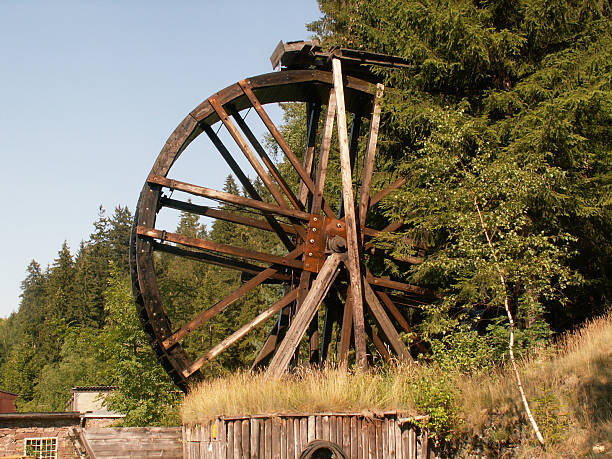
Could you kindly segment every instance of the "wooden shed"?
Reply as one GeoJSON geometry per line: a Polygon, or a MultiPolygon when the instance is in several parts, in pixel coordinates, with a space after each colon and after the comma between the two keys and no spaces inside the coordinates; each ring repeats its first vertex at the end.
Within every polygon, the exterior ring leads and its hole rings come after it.
{"type": "Polygon", "coordinates": [[[2,390],[0,390],[0,413],[16,413],[16,406],[15,404],[18,394],[2,390]]]}
{"type": "Polygon", "coordinates": [[[242,458],[279,459],[299,459],[303,451],[316,440],[321,440],[335,444],[349,459],[382,458],[416,459],[437,457],[425,431],[417,426],[419,418],[403,416],[395,411],[375,414],[363,413],[331,413],[276,415],[261,415],[220,417],[206,424],[183,427],[183,458],[188,459],[211,459],[215,458],[238,459],[242,458]]]}

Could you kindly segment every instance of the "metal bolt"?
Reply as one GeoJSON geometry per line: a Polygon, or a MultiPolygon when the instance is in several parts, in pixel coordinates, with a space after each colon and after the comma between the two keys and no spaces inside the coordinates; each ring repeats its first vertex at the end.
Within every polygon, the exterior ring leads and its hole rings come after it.
{"type": "Polygon", "coordinates": [[[312,244],[314,244],[315,240],[314,242],[314,239],[310,239],[309,242],[312,244]]]}
{"type": "Polygon", "coordinates": [[[309,266],[310,268],[310,264],[307,263],[305,266],[308,268],[309,266]]]}
{"type": "Polygon", "coordinates": [[[339,223],[337,223],[337,227],[340,228],[343,226],[339,223]]]}
{"type": "Polygon", "coordinates": [[[312,228],[312,231],[315,232],[318,230],[316,228],[312,228]]]}
{"type": "Polygon", "coordinates": [[[316,217],[314,217],[313,220],[313,221],[317,222],[315,221],[318,221],[318,218],[316,217]]]}
{"type": "Polygon", "coordinates": [[[312,254],[314,253],[310,252],[309,251],[308,256],[312,257],[314,255],[312,254]]]}

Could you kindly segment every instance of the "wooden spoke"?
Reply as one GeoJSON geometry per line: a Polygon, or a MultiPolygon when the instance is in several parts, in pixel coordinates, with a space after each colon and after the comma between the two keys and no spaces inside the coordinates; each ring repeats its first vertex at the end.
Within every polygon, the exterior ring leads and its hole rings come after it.
{"type": "Polygon", "coordinates": [[[377,86],[377,91],[374,103],[372,118],[371,117],[369,135],[365,158],[359,205],[359,224],[361,228],[365,226],[366,215],[369,203],[370,189],[374,167],[375,158],[379,128],[382,98],[384,90],[384,86],[380,82],[377,86]]]}
{"type": "MultiPolygon", "coordinates": [[[[310,191],[314,193],[315,185],[312,180],[302,166],[290,147],[265,111],[263,107],[253,92],[250,84],[248,80],[242,80],[238,83],[268,130],[291,163],[304,183],[310,191]]],[[[333,212],[327,204],[323,202],[323,207],[327,215],[332,216],[333,212]]]]}
{"type": "Polygon", "coordinates": [[[400,178],[390,185],[389,186],[373,195],[370,199],[370,206],[372,206],[379,202],[387,196],[394,191],[398,189],[406,183],[406,178],[400,178]]]}
{"type": "MultiPolygon", "coordinates": [[[[172,199],[165,197],[161,197],[160,202],[161,206],[167,207],[225,221],[235,223],[246,226],[261,229],[267,231],[276,231],[271,225],[263,220],[247,217],[243,215],[233,213],[226,210],[221,210],[172,199]]],[[[279,223],[280,228],[287,234],[296,235],[298,234],[297,230],[291,225],[279,223]]]]}
{"type": "Polygon", "coordinates": [[[287,183],[281,175],[277,168],[265,150],[238,111],[233,105],[229,106],[230,113],[238,125],[262,160],[268,170],[291,203],[296,209],[304,210],[304,206],[300,203],[287,183]]]}
{"type": "MultiPolygon", "coordinates": [[[[226,257],[214,255],[207,252],[188,250],[172,245],[164,244],[153,241],[153,246],[155,250],[187,258],[205,262],[214,265],[243,272],[243,273],[255,275],[263,271],[265,268],[255,265],[226,257]]],[[[288,282],[291,278],[291,275],[278,273],[273,276],[269,279],[288,282]]]]}
{"type": "MultiPolygon", "coordinates": [[[[211,127],[205,124],[204,130],[226,162],[230,167],[251,198],[258,201],[263,201],[261,197],[249,179],[234,159],[223,143],[211,127]]],[[[264,215],[265,218],[277,234],[287,249],[291,251],[295,247],[293,243],[284,232],[279,224],[272,215],[264,215]]]]}
{"type": "Polygon", "coordinates": [[[262,201],[234,195],[229,193],[212,189],[158,176],[152,175],[148,179],[149,183],[157,184],[171,189],[185,192],[194,195],[208,198],[225,202],[239,206],[253,208],[267,213],[295,218],[307,221],[310,219],[310,214],[306,212],[294,209],[287,209],[262,201]]]}
{"type": "MultiPolygon", "coordinates": [[[[350,167],[352,172],[354,169],[354,165],[358,152],[358,142],[359,134],[361,123],[361,117],[354,113],[351,126],[351,132],[349,138],[349,145],[350,167]]],[[[344,210],[343,195],[341,194],[338,216],[339,219],[343,218],[344,214],[344,210]]]]}
{"type": "Polygon", "coordinates": [[[286,334],[277,351],[273,357],[267,370],[268,377],[280,377],[287,367],[300,341],[317,310],[322,300],[329,290],[338,272],[338,267],[343,256],[335,253],[328,257],[314,282],[304,302],[296,314],[286,334]]]}
{"type": "Polygon", "coordinates": [[[258,175],[279,206],[284,208],[289,207],[282,192],[274,182],[257,158],[223,108],[216,98],[212,97],[208,100],[226,128],[258,175]]]}
{"type": "MultiPolygon", "coordinates": [[[[307,106],[307,143],[304,155],[303,166],[305,172],[311,177],[314,163],[314,155],[316,144],[317,131],[321,108],[319,104],[308,103],[307,106]]],[[[302,179],[300,182],[298,193],[298,200],[306,207],[309,190],[302,179]]]]}
{"type": "Polygon", "coordinates": [[[210,361],[239,340],[259,325],[267,320],[296,298],[297,294],[297,289],[291,291],[265,311],[261,313],[251,321],[226,338],[214,347],[209,350],[206,354],[195,361],[186,369],[183,371],[183,375],[187,377],[200,368],[206,363],[210,361]]]}
{"type": "Polygon", "coordinates": [[[367,303],[372,314],[380,330],[384,335],[396,354],[403,360],[411,363],[413,362],[412,358],[400,338],[395,328],[392,324],[371,287],[364,277],[364,292],[367,303]]]}
{"type": "Polygon", "coordinates": [[[365,323],[365,332],[370,338],[377,350],[386,362],[391,361],[391,355],[385,344],[376,331],[375,332],[367,321],[365,323]]]}
{"type": "MultiPolygon", "coordinates": [[[[193,330],[202,325],[240,298],[253,289],[278,272],[279,267],[270,267],[260,273],[210,308],[206,310],[193,319],[188,323],[183,326],[162,342],[162,345],[167,349],[176,344],[190,334],[193,330]]],[[[287,260],[294,260],[300,253],[299,249],[295,249],[294,251],[284,257],[287,260]]]]}
{"type": "MultiPolygon", "coordinates": [[[[376,293],[393,316],[401,327],[406,333],[414,333],[412,329],[403,315],[391,299],[388,294],[383,291],[378,290],[376,293]]],[[[420,341],[415,343],[421,352],[426,353],[427,350],[420,341]]]]}
{"type": "Polygon", "coordinates": [[[348,145],[348,139],[344,101],[344,90],[343,86],[341,64],[339,59],[332,59],[333,74],[337,105],[337,116],[343,197],[345,216],[347,247],[348,251],[347,258],[347,265],[351,286],[353,290],[352,300],[353,320],[355,338],[356,362],[358,367],[367,368],[365,341],[363,307],[363,298],[359,247],[352,184],[352,178],[348,145]]]}
{"type": "Polygon", "coordinates": [[[388,279],[385,278],[375,277],[370,273],[368,271],[367,276],[367,281],[371,284],[380,287],[386,287],[392,289],[420,295],[427,297],[433,298],[434,296],[433,292],[425,288],[388,279]]]}
{"type": "Polygon", "coordinates": [[[347,292],[344,311],[343,314],[341,336],[340,340],[339,361],[339,367],[345,369],[348,367],[348,359],[350,347],[353,328],[352,323],[353,316],[352,311],[352,290],[349,284],[347,292]]]}
{"type": "MultiPolygon", "coordinates": [[[[137,231],[138,235],[175,243],[190,247],[207,250],[243,258],[248,258],[265,262],[298,269],[302,269],[303,263],[292,258],[278,256],[246,249],[239,248],[202,239],[189,237],[176,233],[172,233],[155,229],[150,229],[138,226],[137,231]]],[[[302,253],[302,248],[297,248],[298,253],[302,253]]]]}

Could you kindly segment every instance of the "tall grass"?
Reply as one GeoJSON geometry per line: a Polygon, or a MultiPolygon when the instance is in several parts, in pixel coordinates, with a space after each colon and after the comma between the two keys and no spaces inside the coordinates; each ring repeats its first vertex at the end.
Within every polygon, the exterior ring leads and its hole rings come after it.
{"type": "Polygon", "coordinates": [[[526,421],[511,371],[503,367],[486,374],[445,373],[430,365],[395,366],[363,372],[345,372],[335,369],[307,370],[279,379],[267,379],[264,374],[241,372],[226,377],[203,382],[186,397],[182,409],[183,422],[191,425],[223,415],[274,414],[325,412],[378,412],[396,410],[411,415],[432,415],[432,428],[451,432],[456,444],[465,449],[474,449],[493,456],[505,454],[510,448],[514,455],[536,457],[573,457],[592,453],[593,446],[603,447],[606,453],[612,450],[612,314],[589,323],[575,333],[565,336],[555,347],[538,350],[519,364],[526,392],[537,420],[549,445],[544,453],[532,440],[532,433],[526,421]]]}

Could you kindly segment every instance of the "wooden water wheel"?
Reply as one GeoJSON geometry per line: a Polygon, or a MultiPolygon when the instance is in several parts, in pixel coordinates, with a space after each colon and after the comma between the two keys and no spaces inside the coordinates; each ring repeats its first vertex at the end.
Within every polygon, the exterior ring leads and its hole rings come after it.
{"type": "MultiPolygon", "coordinates": [[[[270,376],[279,376],[294,364],[299,346],[306,346],[309,363],[322,364],[329,359],[332,340],[335,344],[336,363],[346,367],[352,347],[356,366],[368,366],[368,349],[374,349],[383,357],[411,361],[411,354],[399,334],[412,331],[396,300],[421,303],[431,295],[425,289],[371,273],[367,264],[386,254],[377,252],[371,239],[383,232],[398,230],[402,223],[389,221],[374,228],[368,226],[369,211],[403,185],[404,179],[394,177],[376,190],[372,188],[384,86],[372,83],[373,77],[361,63],[402,66],[400,59],[342,49],[328,54],[311,43],[299,42],[286,45],[281,43],[272,58],[284,70],[239,81],[208,98],[187,115],[170,136],[154,164],[145,183],[137,205],[131,248],[131,265],[134,293],[145,329],[162,364],[179,387],[186,389],[189,382],[198,378],[202,367],[271,317],[279,318],[252,366],[265,368],[270,376]],[[244,272],[242,285],[222,300],[207,306],[186,323],[172,324],[161,300],[153,256],[158,250],[244,272]],[[265,253],[183,235],[156,228],[156,216],[164,206],[270,232],[277,235],[285,254],[265,253]],[[283,293],[275,303],[195,358],[186,354],[182,341],[250,291],[270,282],[283,284],[283,293]],[[201,134],[208,136],[249,197],[224,192],[172,178],[172,168],[182,155],[187,155],[190,143],[201,134]],[[292,150],[266,112],[266,104],[297,101],[307,105],[307,141],[299,155],[292,150]],[[300,185],[292,187],[271,160],[240,112],[252,107],[298,176],[300,185]],[[335,213],[325,198],[332,133],[337,128],[338,140],[342,194],[336,197],[339,211],[335,213]],[[217,209],[168,197],[173,190],[246,208],[259,215],[250,216],[224,209],[217,209]],[[230,152],[230,146],[246,157],[272,199],[265,201],[230,152]],[[217,126],[227,129],[235,145],[226,145],[217,134],[217,126]],[[318,309],[325,308],[325,323],[319,328],[318,309]],[[363,155],[357,155],[359,142],[366,142],[363,155]],[[359,169],[360,183],[353,185],[353,174],[359,169]],[[347,128],[347,112],[352,114],[351,133],[347,128]],[[361,121],[369,132],[360,137],[361,121]]],[[[419,262],[417,257],[403,262],[419,262]]]]}

